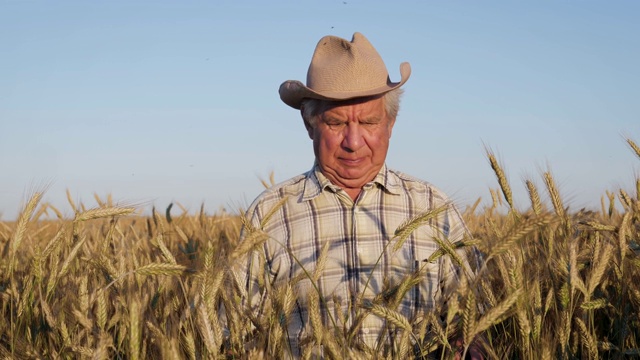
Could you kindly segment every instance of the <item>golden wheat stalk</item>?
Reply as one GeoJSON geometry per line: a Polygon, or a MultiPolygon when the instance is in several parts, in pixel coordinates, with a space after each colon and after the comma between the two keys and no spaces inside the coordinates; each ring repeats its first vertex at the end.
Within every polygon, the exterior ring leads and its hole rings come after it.
{"type": "Polygon", "coordinates": [[[585,346],[588,351],[589,359],[599,359],[598,352],[597,343],[587,328],[585,324],[579,317],[575,317],[575,321],[578,326],[579,333],[582,340],[582,344],[585,346]]]}
{"type": "Polygon", "coordinates": [[[412,328],[411,323],[400,313],[394,310],[388,308],[379,304],[370,304],[370,306],[364,306],[369,310],[375,315],[386,320],[392,324],[397,328],[406,331],[411,332],[412,328]]]}
{"type": "Polygon", "coordinates": [[[107,323],[107,314],[108,310],[107,299],[107,294],[102,291],[97,291],[96,296],[96,304],[97,302],[96,311],[96,316],[99,329],[104,331],[107,323]]]}
{"type": "Polygon", "coordinates": [[[61,227],[55,235],[49,242],[41,254],[41,257],[44,259],[48,258],[59,245],[66,234],[66,233],[63,227],[61,227]]]}
{"type": "Polygon", "coordinates": [[[269,239],[269,235],[261,229],[255,229],[246,236],[238,245],[233,251],[230,256],[231,260],[233,261],[243,256],[249,252],[269,239]]]}
{"type": "MultiPolygon", "coordinates": [[[[46,203],[42,203],[38,209],[34,214],[32,217],[32,219],[34,222],[38,222],[43,215],[48,215],[47,208],[48,210],[48,204],[46,203]]],[[[39,229],[40,230],[42,230],[44,228],[46,228],[46,225],[39,229]]]]}
{"type": "Polygon", "coordinates": [[[540,282],[536,281],[533,284],[533,288],[532,290],[534,298],[533,307],[533,320],[532,337],[534,341],[539,340],[541,330],[543,314],[542,301],[542,296],[541,291],[540,282]]]}
{"type": "Polygon", "coordinates": [[[284,291],[282,298],[282,307],[283,315],[285,322],[281,325],[286,328],[286,323],[294,309],[296,299],[291,284],[287,284],[284,291]]]}
{"type": "Polygon", "coordinates": [[[607,225],[599,223],[595,221],[582,221],[584,222],[580,222],[580,224],[588,226],[593,229],[595,230],[602,231],[607,231],[612,232],[616,231],[616,227],[612,225],[607,225]]]}
{"type": "Polygon", "coordinates": [[[600,250],[601,254],[597,260],[592,263],[595,267],[591,273],[587,285],[587,290],[588,294],[593,294],[594,291],[599,284],[605,272],[609,268],[610,264],[609,261],[613,253],[612,245],[605,244],[600,250]]]}
{"type": "Polygon", "coordinates": [[[141,341],[141,306],[138,298],[134,298],[132,302],[129,305],[129,321],[128,325],[129,329],[129,340],[128,344],[129,352],[129,358],[135,360],[140,359],[141,341]]]}
{"type": "Polygon", "coordinates": [[[607,196],[609,201],[609,205],[608,212],[609,217],[611,217],[616,213],[617,213],[615,205],[615,197],[616,197],[615,193],[607,191],[606,190],[606,194],[607,196]]]}
{"type": "Polygon", "coordinates": [[[632,139],[628,138],[626,140],[628,144],[638,157],[640,158],[640,146],[637,145],[632,139]]]}
{"type": "Polygon", "coordinates": [[[74,213],[78,214],[78,209],[72,197],[69,189],[66,189],[66,194],[68,202],[70,205],[74,213]]]}
{"type": "Polygon", "coordinates": [[[183,274],[186,269],[186,266],[177,264],[167,263],[151,263],[135,269],[134,272],[139,275],[149,276],[150,275],[159,275],[178,276],[183,274]]]}
{"type": "Polygon", "coordinates": [[[98,208],[90,209],[80,213],[77,213],[74,222],[81,222],[95,219],[112,217],[117,216],[121,216],[128,215],[134,212],[136,208],[128,207],[111,207],[109,208],[98,208]]]}
{"type": "Polygon", "coordinates": [[[217,346],[214,335],[209,318],[206,307],[204,306],[198,306],[198,326],[204,342],[207,351],[210,357],[214,357],[217,352],[217,346]]]}
{"type": "Polygon", "coordinates": [[[83,346],[82,346],[75,345],[71,347],[71,350],[79,355],[81,355],[80,358],[87,357],[93,357],[94,353],[93,349],[83,346]]]}
{"type": "Polygon", "coordinates": [[[57,327],[57,323],[55,318],[52,312],[50,307],[44,297],[40,293],[40,297],[39,302],[43,312],[45,318],[47,323],[52,329],[56,329],[57,327]]]}
{"type": "Polygon", "coordinates": [[[184,242],[188,242],[189,240],[188,236],[185,233],[180,227],[176,225],[174,228],[174,229],[178,235],[184,242]]]}
{"type": "Polygon", "coordinates": [[[423,271],[417,271],[408,275],[395,287],[394,292],[394,297],[389,303],[390,309],[397,309],[402,300],[410,289],[419,284],[424,280],[425,275],[423,271]]]}
{"type": "Polygon", "coordinates": [[[474,203],[466,208],[463,214],[463,218],[467,218],[470,216],[474,215],[475,212],[477,208],[481,202],[482,198],[480,197],[478,197],[474,203]]]}
{"type": "Polygon", "coordinates": [[[473,290],[466,291],[465,307],[462,313],[462,318],[463,328],[462,326],[464,343],[467,345],[471,344],[472,341],[476,334],[474,330],[476,326],[477,307],[476,298],[473,290]]]}
{"type": "Polygon", "coordinates": [[[189,332],[186,332],[182,334],[182,344],[183,344],[189,360],[197,360],[195,339],[194,338],[193,333],[189,332]]]}
{"type": "MultiPolygon", "coordinates": [[[[80,279],[78,287],[78,300],[80,307],[80,311],[86,314],[89,313],[89,303],[88,280],[88,276],[85,274],[80,276],[80,279]]],[[[76,280],[77,282],[77,277],[76,280]]]]}
{"type": "Polygon", "coordinates": [[[571,287],[571,292],[570,296],[573,296],[574,287],[581,291],[583,295],[588,296],[589,292],[588,292],[583,280],[579,274],[577,260],[578,252],[577,245],[575,242],[569,245],[569,279],[571,287]]]}
{"type": "Polygon", "coordinates": [[[556,213],[562,220],[566,219],[566,212],[561,198],[554,180],[550,172],[544,172],[543,176],[546,186],[548,192],[553,206],[556,213]]]}
{"type": "Polygon", "coordinates": [[[448,329],[452,325],[454,320],[463,310],[460,306],[459,294],[465,294],[469,291],[467,278],[462,277],[456,293],[455,293],[446,300],[447,309],[446,307],[446,323],[445,328],[448,329]]]}
{"type": "Polygon", "coordinates": [[[316,266],[313,272],[312,277],[312,282],[317,283],[324,271],[327,261],[328,257],[328,253],[330,242],[326,241],[323,246],[321,250],[320,254],[316,262],[316,266]]]}
{"type": "Polygon", "coordinates": [[[83,235],[80,239],[69,253],[67,257],[63,263],[59,272],[57,275],[58,279],[64,276],[67,272],[71,263],[75,258],[81,247],[84,243],[86,239],[83,235]]]}
{"type": "Polygon", "coordinates": [[[327,352],[330,358],[336,359],[340,359],[344,358],[339,346],[336,343],[333,337],[329,335],[332,333],[328,332],[328,331],[323,334],[323,340],[322,342],[324,346],[324,348],[327,352]]]}
{"type": "MultiPolygon", "coordinates": [[[[460,256],[460,254],[454,248],[455,244],[453,244],[447,239],[441,239],[438,237],[432,237],[433,241],[439,246],[439,250],[441,250],[448,255],[451,260],[458,266],[465,269],[465,263],[460,256]]],[[[428,258],[426,262],[433,262],[440,253],[434,253],[428,258]]]]}
{"type": "Polygon", "coordinates": [[[478,334],[482,333],[495,324],[499,323],[516,302],[523,292],[523,288],[518,288],[506,297],[501,303],[485,312],[482,317],[478,320],[473,329],[469,334],[469,338],[474,338],[478,334]]]}
{"type": "Polygon", "coordinates": [[[288,200],[288,196],[285,196],[276,203],[265,215],[262,219],[260,223],[260,228],[263,229],[270,220],[275,214],[277,211],[281,209],[288,200]]]}
{"type": "Polygon", "coordinates": [[[397,238],[397,241],[393,248],[394,252],[398,251],[401,247],[410,234],[414,232],[417,228],[423,225],[431,220],[435,218],[441,213],[445,211],[450,205],[446,203],[445,205],[438,207],[422,213],[404,222],[396,229],[394,234],[394,238],[397,238]]]}
{"type": "Polygon", "coordinates": [[[435,335],[437,340],[439,344],[444,346],[446,348],[450,347],[448,339],[448,335],[442,325],[438,315],[435,315],[432,311],[427,314],[427,319],[426,323],[428,323],[430,327],[430,331],[435,335]]]}
{"type": "Polygon", "coordinates": [[[48,209],[50,209],[55,213],[58,220],[64,220],[64,216],[62,214],[56,207],[49,203],[47,203],[48,209]]]}
{"type": "Polygon", "coordinates": [[[489,160],[491,166],[496,176],[504,197],[511,209],[514,209],[513,197],[511,189],[506,176],[502,168],[499,164],[494,154],[489,148],[485,147],[485,151],[489,160]]]}
{"type": "Polygon", "coordinates": [[[24,238],[27,228],[27,226],[32,216],[35,209],[42,198],[43,193],[39,192],[35,192],[27,203],[24,209],[20,214],[17,224],[16,228],[10,242],[10,252],[12,259],[10,263],[9,274],[11,274],[13,270],[14,260],[13,260],[20,245],[24,238]]]}
{"type": "Polygon", "coordinates": [[[311,326],[312,326],[313,334],[317,344],[322,344],[324,328],[322,322],[320,313],[319,296],[316,291],[311,291],[307,294],[308,300],[308,310],[311,326]]]}
{"type": "Polygon", "coordinates": [[[269,333],[268,338],[269,338],[268,342],[267,353],[276,354],[280,353],[282,342],[282,336],[283,332],[282,327],[276,326],[275,327],[271,327],[269,333]]]}
{"type": "Polygon", "coordinates": [[[93,322],[89,319],[87,315],[81,311],[77,309],[73,309],[72,312],[75,318],[78,322],[80,324],[85,328],[89,330],[93,328],[93,322]]]}
{"type": "Polygon", "coordinates": [[[502,254],[511,249],[518,242],[530,234],[535,232],[539,228],[547,225],[553,221],[553,217],[549,214],[528,218],[518,223],[511,229],[506,237],[499,240],[495,246],[491,250],[489,257],[494,257],[502,254]]]}
{"type": "Polygon", "coordinates": [[[164,242],[164,235],[162,232],[158,232],[158,233],[155,239],[155,243],[159,249],[160,249],[164,259],[168,262],[172,264],[177,264],[177,262],[175,258],[164,242]]]}
{"type": "Polygon", "coordinates": [[[481,277],[480,282],[480,288],[482,291],[482,293],[487,302],[487,305],[492,307],[496,305],[497,301],[491,288],[491,286],[487,279],[481,277]]]}
{"type": "Polygon", "coordinates": [[[408,356],[410,349],[410,332],[404,332],[400,337],[399,346],[398,344],[397,358],[400,359],[406,359],[408,356]]]}
{"type": "Polygon", "coordinates": [[[490,211],[492,211],[498,207],[501,203],[501,198],[498,193],[498,191],[497,189],[489,188],[492,201],[492,205],[490,209],[490,211]]]}
{"type": "Polygon", "coordinates": [[[527,309],[519,306],[516,310],[516,316],[519,332],[520,330],[520,337],[523,341],[523,349],[529,349],[530,337],[532,332],[530,323],[527,312],[527,309]]]}
{"type": "Polygon", "coordinates": [[[599,298],[601,299],[590,300],[592,301],[583,302],[580,306],[581,309],[586,310],[595,310],[604,308],[608,306],[609,302],[604,298],[599,298]]]}
{"type": "Polygon", "coordinates": [[[101,332],[99,338],[98,344],[90,360],[105,360],[109,358],[109,349],[113,344],[113,339],[109,334],[105,332],[101,332]]]}
{"type": "Polygon", "coordinates": [[[214,310],[216,296],[223,282],[225,273],[222,271],[218,270],[213,277],[209,276],[212,271],[206,271],[202,274],[206,277],[202,282],[201,292],[201,296],[203,300],[207,305],[209,312],[214,310]]]}
{"type": "Polygon", "coordinates": [[[618,246],[620,259],[619,265],[624,263],[626,253],[628,248],[627,239],[628,228],[631,220],[632,214],[629,212],[627,212],[624,214],[618,229],[618,246]]]}
{"type": "Polygon", "coordinates": [[[94,192],[93,197],[94,195],[94,198],[98,204],[99,207],[102,208],[106,207],[105,203],[101,200],[98,194],[94,192]]]}
{"type": "Polygon", "coordinates": [[[536,215],[540,215],[542,211],[542,205],[537,188],[533,182],[529,180],[526,180],[525,183],[529,196],[531,203],[532,208],[534,212],[536,215]]]}
{"type": "Polygon", "coordinates": [[[624,189],[619,189],[618,195],[619,195],[620,202],[623,206],[626,211],[630,211],[632,208],[634,203],[633,200],[627,193],[624,189]]]}
{"type": "Polygon", "coordinates": [[[223,330],[220,324],[220,322],[217,316],[213,316],[215,317],[210,317],[210,321],[212,330],[213,331],[214,339],[216,344],[222,344],[224,339],[223,330]]]}

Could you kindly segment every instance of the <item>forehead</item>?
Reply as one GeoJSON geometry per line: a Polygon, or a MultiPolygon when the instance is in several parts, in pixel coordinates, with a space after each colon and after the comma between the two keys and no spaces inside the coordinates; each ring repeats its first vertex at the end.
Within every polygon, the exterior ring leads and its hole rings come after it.
{"type": "Polygon", "coordinates": [[[376,116],[381,117],[385,115],[384,100],[381,96],[377,97],[361,98],[342,101],[334,101],[326,102],[323,113],[326,115],[342,115],[349,116],[347,115],[366,116],[376,116]]]}

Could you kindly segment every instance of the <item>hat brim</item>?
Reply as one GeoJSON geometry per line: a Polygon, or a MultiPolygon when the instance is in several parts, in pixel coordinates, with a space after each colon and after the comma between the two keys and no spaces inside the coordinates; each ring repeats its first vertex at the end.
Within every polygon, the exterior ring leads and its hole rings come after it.
{"type": "Polygon", "coordinates": [[[401,81],[393,83],[388,79],[387,85],[371,89],[354,91],[329,91],[317,92],[309,88],[297,80],[289,80],[282,83],[279,89],[280,98],[286,104],[295,109],[300,109],[302,100],[306,98],[310,98],[322,100],[339,101],[371,96],[380,95],[400,87],[407,81],[411,73],[411,68],[408,62],[403,62],[400,66],[401,81]]]}

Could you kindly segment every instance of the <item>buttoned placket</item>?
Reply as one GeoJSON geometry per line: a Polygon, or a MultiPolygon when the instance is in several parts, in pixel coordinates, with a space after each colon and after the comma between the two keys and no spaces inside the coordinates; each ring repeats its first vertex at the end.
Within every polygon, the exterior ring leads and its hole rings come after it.
{"type": "MultiPolygon", "coordinates": [[[[351,209],[352,229],[352,243],[351,241],[354,257],[354,262],[357,276],[351,279],[356,290],[356,296],[359,296],[361,292],[367,289],[360,289],[361,277],[368,275],[361,273],[362,269],[369,265],[370,260],[366,257],[370,254],[363,253],[363,251],[359,240],[360,236],[359,231],[363,226],[361,217],[363,213],[363,207],[366,206],[367,199],[371,192],[371,190],[374,185],[373,183],[367,183],[363,188],[353,204],[351,209]]],[[[368,335],[370,331],[369,327],[363,326],[361,329],[361,335],[368,335]]],[[[354,310],[357,311],[359,304],[355,304],[354,310]]],[[[353,315],[355,317],[355,311],[353,315]]]]}

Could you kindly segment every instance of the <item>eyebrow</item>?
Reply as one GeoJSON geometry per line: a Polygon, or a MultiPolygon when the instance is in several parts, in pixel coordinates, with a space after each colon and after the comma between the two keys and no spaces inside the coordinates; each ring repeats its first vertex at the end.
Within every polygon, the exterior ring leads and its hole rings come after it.
{"type": "MultiPolygon", "coordinates": [[[[343,118],[331,115],[323,115],[322,118],[326,121],[336,121],[345,122],[349,120],[343,119],[343,118]]],[[[376,116],[370,116],[372,117],[367,117],[360,120],[359,122],[381,122],[383,118],[384,117],[376,116]]]]}
{"type": "Polygon", "coordinates": [[[347,122],[347,120],[341,119],[337,117],[329,115],[323,115],[322,118],[324,122],[347,122]]]}
{"type": "Polygon", "coordinates": [[[361,120],[360,122],[374,123],[378,123],[382,121],[382,117],[374,116],[370,117],[368,117],[361,120]]]}

